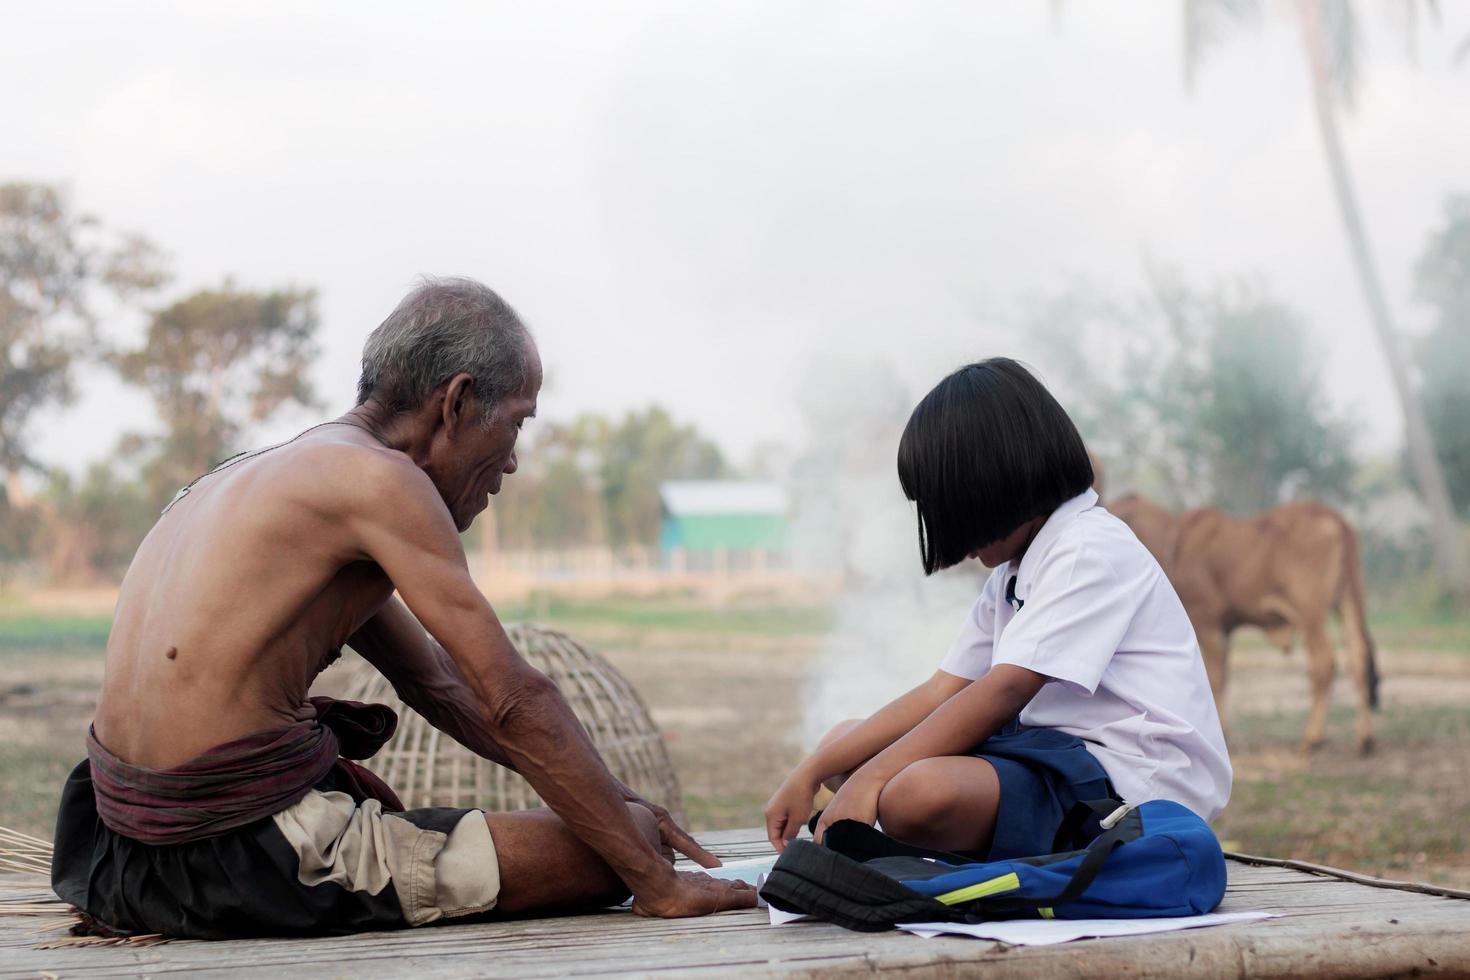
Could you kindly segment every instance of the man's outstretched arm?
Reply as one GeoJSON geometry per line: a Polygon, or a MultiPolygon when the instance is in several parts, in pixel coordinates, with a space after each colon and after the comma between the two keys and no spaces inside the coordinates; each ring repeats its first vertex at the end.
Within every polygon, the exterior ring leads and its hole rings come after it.
{"type": "Polygon", "coordinates": [[[348,513],[363,556],[382,566],[410,610],[449,655],[472,694],[485,737],[579,838],[605,859],[635,895],[635,909],[657,915],[687,915],[754,904],[753,890],[730,891],[729,883],[677,874],[639,832],[624,804],[626,789],[609,774],[582,726],[550,680],[518,656],[490,606],[471,580],[457,532],[432,482],[409,461],[383,463],[386,472],[354,481],[348,513]]]}

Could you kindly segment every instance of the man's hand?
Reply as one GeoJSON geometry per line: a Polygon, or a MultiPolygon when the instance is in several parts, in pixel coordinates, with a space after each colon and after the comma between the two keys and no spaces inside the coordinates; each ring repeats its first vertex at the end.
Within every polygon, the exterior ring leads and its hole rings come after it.
{"type": "Polygon", "coordinates": [[[776,791],[765,806],[764,813],[768,838],[778,853],[783,852],[787,843],[795,838],[812,813],[814,799],[819,785],[818,781],[807,776],[799,767],[791,773],[776,791]]]}
{"type": "Polygon", "coordinates": [[[826,830],[837,821],[851,819],[871,826],[877,821],[879,796],[887,782],[863,774],[863,770],[859,769],[840,788],[823,812],[815,828],[813,838],[816,843],[822,843],[826,830]]]}
{"type": "Polygon", "coordinates": [[[672,864],[675,853],[682,854],[706,868],[721,867],[722,861],[702,847],[689,833],[679,826],[666,809],[644,798],[619,780],[615,780],[625,801],[645,808],[655,816],[659,832],[661,851],[672,864]]]}
{"type": "Polygon", "coordinates": [[[631,910],[642,916],[668,918],[699,916],[730,910],[753,908],[757,902],[757,892],[753,886],[743,881],[716,879],[697,871],[674,871],[671,887],[661,891],[654,897],[635,895],[631,910]]]}

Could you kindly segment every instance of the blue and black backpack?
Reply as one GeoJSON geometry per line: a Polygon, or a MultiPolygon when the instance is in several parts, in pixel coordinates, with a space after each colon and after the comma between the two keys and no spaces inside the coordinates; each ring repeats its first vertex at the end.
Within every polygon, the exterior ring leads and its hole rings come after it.
{"type": "Polygon", "coordinates": [[[1208,825],[1187,807],[1161,799],[1130,808],[1113,799],[1077,803],[1057,832],[1053,854],[989,862],[910,846],[857,821],[841,820],[828,829],[822,846],[802,839],[789,843],[768,876],[760,894],[778,910],[809,915],[855,930],[880,932],[902,922],[969,922],[1024,918],[1145,918],[1196,915],[1214,911],[1225,894],[1226,870],[1222,848],[1208,825]]]}

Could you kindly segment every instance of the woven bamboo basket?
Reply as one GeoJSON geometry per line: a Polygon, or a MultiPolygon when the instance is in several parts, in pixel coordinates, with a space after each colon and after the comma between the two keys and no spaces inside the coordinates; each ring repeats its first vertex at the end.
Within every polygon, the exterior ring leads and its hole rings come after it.
{"type": "MultiPolygon", "coordinates": [[[[530,624],[508,625],[507,633],[518,651],[558,686],[612,773],[645,798],[668,809],[678,822],[683,823],[682,795],[661,734],[636,690],[605,658],[562,633],[530,624]]],[[[391,741],[365,764],[392,786],[408,808],[435,806],[479,807],[492,811],[528,809],[544,805],[528,782],[518,774],[473,753],[432,726],[400,701],[384,677],[364,662],[357,663],[342,695],[348,699],[387,704],[399,714],[399,724],[391,741]]]]}

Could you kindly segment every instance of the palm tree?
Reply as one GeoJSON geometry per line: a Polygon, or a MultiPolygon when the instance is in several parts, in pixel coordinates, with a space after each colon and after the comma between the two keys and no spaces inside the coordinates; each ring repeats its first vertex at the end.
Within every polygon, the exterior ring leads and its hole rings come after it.
{"type": "MultiPolygon", "coordinates": [[[[1445,587],[1462,600],[1470,595],[1470,572],[1444,474],[1430,434],[1422,402],[1411,377],[1400,334],[1395,329],[1369,240],[1339,133],[1339,112],[1353,108],[1360,48],[1353,6],[1346,0],[1293,0],[1286,5],[1299,31],[1310,74],[1315,113],[1329,172],[1361,289],[1404,416],[1407,453],[1416,483],[1430,511],[1436,569],[1445,587]]],[[[1260,12],[1260,0],[1185,0],[1184,16],[1186,85],[1192,85],[1201,54],[1226,28],[1256,19],[1260,12]]],[[[1407,0],[1405,21],[1411,42],[1418,22],[1417,0],[1407,0]]],[[[1437,5],[1426,0],[1427,11],[1437,18],[1437,5]]]]}

